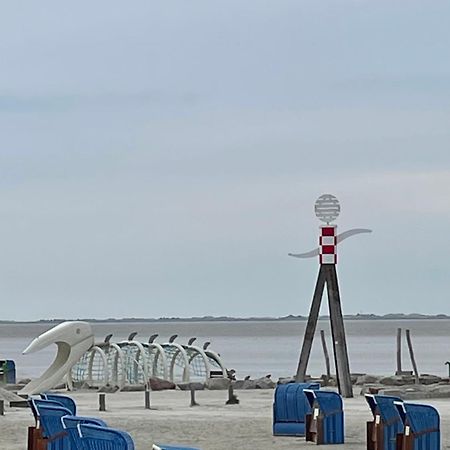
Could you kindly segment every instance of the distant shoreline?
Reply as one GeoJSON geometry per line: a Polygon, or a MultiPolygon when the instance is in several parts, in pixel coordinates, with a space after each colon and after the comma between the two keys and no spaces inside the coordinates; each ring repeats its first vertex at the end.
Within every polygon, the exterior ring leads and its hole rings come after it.
{"type": "MultiPolygon", "coordinates": [[[[290,315],[279,317],[245,317],[213,316],[191,317],[190,318],[176,317],[146,318],[112,318],[100,319],[88,318],[66,319],[59,318],[51,319],[43,319],[32,321],[6,320],[0,320],[0,324],[21,324],[60,323],[69,320],[78,320],[96,323],[149,323],[194,322],[264,322],[271,321],[275,322],[286,321],[306,321],[309,317],[298,315],[290,315]]],[[[344,315],[344,320],[423,320],[450,319],[450,316],[445,314],[429,315],[415,313],[405,314],[397,313],[384,314],[386,315],[366,314],[344,315]]],[[[328,320],[329,316],[324,315],[318,319],[328,320]]]]}

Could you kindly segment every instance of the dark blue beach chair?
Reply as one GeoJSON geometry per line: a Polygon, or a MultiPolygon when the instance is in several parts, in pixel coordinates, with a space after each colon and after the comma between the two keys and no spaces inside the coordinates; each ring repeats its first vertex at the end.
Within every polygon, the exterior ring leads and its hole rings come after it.
{"type": "Polygon", "coordinates": [[[61,403],[49,400],[45,400],[40,398],[31,398],[27,401],[30,407],[36,422],[36,426],[40,425],[39,424],[39,413],[38,406],[42,405],[59,407],[63,407],[61,403]]]}
{"type": "Polygon", "coordinates": [[[40,398],[47,400],[55,401],[59,403],[63,406],[67,408],[71,413],[71,415],[76,416],[77,409],[76,408],[76,403],[71,397],[63,395],[50,393],[43,393],[39,395],[42,397],[40,398]]]}
{"type": "Polygon", "coordinates": [[[135,449],[133,441],[130,435],[126,432],[111,428],[88,424],[79,424],[78,426],[80,438],[85,450],[133,450],[135,449]]]}
{"type": "Polygon", "coordinates": [[[311,411],[307,416],[306,425],[306,440],[320,444],[344,444],[344,420],[343,401],[341,395],[332,391],[310,390],[305,389],[304,393],[309,403],[311,411]]]}
{"type": "Polygon", "coordinates": [[[102,420],[97,418],[89,417],[66,415],[61,418],[63,426],[68,435],[72,445],[71,450],[85,450],[79,434],[78,425],[83,424],[88,424],[100,426],[107,427],[106,423],[102,420]]]}
{"type": "Polygon", "coordinates": [[[274,394],[273,415],[273,435],[284,436],[305,436],[305,426],[306,414],[310,413],[311,409],[309,403],[304,394],[304,389],[316,390],[320,389],[320,383],[290,383],[277,386],[274,394]]]}
{"type": "Polygon", "coordinates": [[[404,425],[404,432],[398,436],[398,448],[402,450],[441,450],[440,435],[440,419],[438,411],[430,405],[396,402],[395,404],[398,410],[404,425]]]}
{"type": "Polygon", "coordinates": [[[396,450],[397,435],[403,433],[404,425],[397,408],[395,402],[403,402],[400,398],[392,396],[376,395],[372,395],[366,394],[365,397],[373,415],[373,421],[367,422],[366,434],[367,446],[367,450],[396,450]]]}
{"type": "Polygon", "coordinates": [[[70,411],[66,408],[58,404],[56,405],[50,401],[32,399],[31,401],[36,412],[42,433],[42,437],[47,441],[47,450],[71,450],[71,442],[69,437],[63,426],[61,419],[63,416],[70,415],[70,411]]]}
{"type": "MultiPolygon", "coordinates": [[[[39,396],[42,398],[32,398],[29,403],[36,420],[42,430],[42,437],[46,440],[48,450],[134,450],[134,445],[131,436],[127,433],[120,430],[109,428],[103,420],[92,417],[75,416],[76,404],[72,398],[64,395],[46,393],[39,396]]],[[[178,446],[161,444],[157,446],[163,450],[199,450],[191,447],[178,446]]]]}

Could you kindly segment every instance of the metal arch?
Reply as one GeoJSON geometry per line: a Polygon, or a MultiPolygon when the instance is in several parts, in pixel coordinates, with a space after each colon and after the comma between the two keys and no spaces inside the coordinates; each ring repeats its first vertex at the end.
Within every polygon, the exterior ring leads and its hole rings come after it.
{"type": "MultiPolygon", "coordinates": [[[[210,363],[206,354],[204,350],[197,346],[191,345],[186,345],[185,347],[194,351],[201,356],[204,362],[206,374],[206,379],[210,378],[210,374],[211,370],[210,363]]],[[[194,355],[189,361],[189,367],[191,362],[195,357],[194,355]]]]}
{"type": "Polygon", "coordinates": [[[90,355],[92,348],[87,351],[84,354],[78,361],[70,370],[66,375],[67,383],[71,390],[73,389],[74,379],[73,373],[73,369],[77,367],[83,359],[85,362],[85,369],[83,372],[83,378],[77,377],[76,381],[79,382],[86,382],[86,376],[88,368],[88,359],[90,355]]]}
{"type": "Polygon", "coordinates": [[[89,350],[90,356],[88,364],[88,373],[86,382],[92,385],[94,381],[92,375],[93,364],[95,356],[95,353],[99,353],[100,356],[103,362],[104,368],[104,376],[103,374],[104,381],[104,385],[107,385],[109,381],[109,370],[106,355],[102,348],[98,346],[94,346],[89,350]]]}
{"type": "Polygon", "coordinates": [[[164,349],[167,347],[174,347],[177,349],[172,358],[170,362],[169,372],[170,376],[170,381],[174,382],[174,369],[177,356],[181,353],[183,359],[185,364],[183,369],[182,382],[190,382],[189,363],[187,354],[185,350],[180,344],[173,342],[170,343],[161,344],[164,349]]]}
{"type": "MultiPolygon", "coordinates": [[[[110,337],[112,334],[107,336],[108,340],[105,337],[105,341],[97,344],[96,346],[89,350],[88,373],[87,378],[83,381],[88,382],[92,382],[92,369],[94,357],[92,354],[92,349],[97,349],[104,353],[105,359],[102,358],[105,365],[108,378],[105,382],[110,384],[117,383],[118,389],[122,389],[125,383],[125,358],[122,349],[115,343],[110,343],[110,337]],[[120,358],[122,369],[119,374],[118,361],[120,358]],[[110,352],[105,350],[112,348],[115,350],[114,355],[110,352]],[[111,365],[111,369],[109,366],[112,358],[114,358],[111,365]]],[[[72,373],[70,373],[70,382],[73,383],[72,373]]]]}
{"type": "Polygon", "coordinates": [[[122,349],[118,344],[114,343],[110,343],[109,346],[115,349],[116,351],[114,358],[113,365],[113,373],[111,377],[112,381],[116,381],[119,388],[121,390],[125,384],[126,377],[125,372],[125,356],[122,349]],[[118,362],[119,358],[121,360],[121,364],[120,379],[119,376],[119,369],[118,362]]]}
{"type": "Polygon", "coordinates": [[[104,341],[97,344],[98,347],[104,352],[107,359],[108,369],[111,364],[111,371],[110,376],[108,382],[111,384],[115,383],[121,390],[125,384],[126,377],[125,374],[125,356],[123,351],[119,345],[110,341],[112,334],[109,334],[104,341]],[[119,374],[118,360],[121,359],[121,365],[122,369],[119,374]],[[114,353],[110,351],[112,347],[115,351],[114,353]]]}
{"type": "Polygon", "coordinates": [[[168,379],[168,369],[167,358],[163,348],[161,344],[153,342],[151,345],[152,346],[158,350],[157,354],[153,362],[153,373],[157,373],[157,364],[160,356],[162,360],[162,364],[164,372],[164,379],[168,379]]]}
{"type": "Polygon", "coordinates": [[[135,370],[136,372],[140,365],[139,362],[139,356],[142,355],[142,362],[143,362],[141,366],[143,373],[144,382],[147,382],[149,378],[149,372],[148,367],[147,360],[145,357],[145,353],[143,345],[140,342],[136,341],[123,341],[119,343],[118,342],[119,347],[132,346],[134,346],[138,348],[137,358],[134,360],[135,366],[135,370]]]}
{"type": "MultiPolygon", "coordinates": [[[[199,346],[178,344],[174,342],[161,344],[156,342],[146,343],[125,340],[117,343],[110,342],[100,342],[85,353],[83,365],[84,368],[76,380],[90,384],[113,384],[122,390],[128,382],[140,384],[144,380],[148,380],[153,375],[158,375],[167,380],[173,380],[181,376],[183,382],[188,382],[192,379],[191,372],[197,366],[206,378],[210,377],[212,370],[220,369],[224,377],[228,373],[218,354],[204,348],[209,346],[209,342],[205,344],[203,349],[199,346]],[[201,356],[201,361],[197,362],[197,356],[201,356]]],[[[69,386],[75,379],[75,375],[71,372],[67,378],[69,386]]]]}
{"type": "MultiPolygon", "coordinates": [[[[143,346],[140,342],[136,341],[133,341],[136,346],[138,347],[140,355],[142,355],[143,367],[144,376],[144,380],[145,384],[148,381],[149,377],[148,363],[145,357],[145,351],[143,346]]],[[[136,362],[136,367],[138,367],[139,358],[136,362]]]]}
{"type": "Polygon", "coordinates": [[[164,374],[163,373],[163,378],[166,379],[168,378],[167,358],[163,348],[159,343],[152,342],[150,343],[143,343],[143,347],[149,349],[149,351],[156,350],[155,355],[152,366],[152,376],[157,376],[157,367],[158,359],[161,357],[164,374]]]}
{"type": "Polygon", "coordinates": [[[207,350],[206,352],[205,350],[206,355],[215,361],[220,367],[222,371],[224,377],[228,376],[227,375],[227,370],[225,366],[223,364],[221,358],[219,354],[211,350],[207,350]]]}

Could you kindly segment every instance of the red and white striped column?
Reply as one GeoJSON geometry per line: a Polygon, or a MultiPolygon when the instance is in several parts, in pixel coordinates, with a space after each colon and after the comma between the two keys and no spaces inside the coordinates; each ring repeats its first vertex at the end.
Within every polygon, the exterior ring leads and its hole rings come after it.
{"type": "Polygon", "coordinates": [[[320,264],[337,264],[337,248],[336,235],[337,225],[327,225],[319,227],[321,231],[319,239],[319,249],[320,251],[319,256],[320,264]]]}

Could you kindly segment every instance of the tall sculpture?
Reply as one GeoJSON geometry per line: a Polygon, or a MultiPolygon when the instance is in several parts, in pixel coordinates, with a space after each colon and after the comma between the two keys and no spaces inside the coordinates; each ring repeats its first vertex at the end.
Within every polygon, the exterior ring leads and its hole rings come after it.
{"type": "Polygon", "coordinates": [[[302,346],[296,376],[296,381],[303,382],[305,378],[314,336],[319,315],[323,292],[326,284],[327,289],[334,355],[338,388],[341,395],[348,398],[353,396],[344,326],[336,267],[337,261],[337,245],[345,239],[356,234],[372,232],[367,229],[353,229],[337,235],[337,226],[331,224],[338,216],[340,212],[340,206],[336,197],[330,194],[324,194],[319,197],[315,204],[315,215],[322,221],[327,224],[320,227],[319,247],[309,252],[298,254],[289,254],[289,256],[300,258],[307,258],[319,256],[320,266],[302,346]]]}

